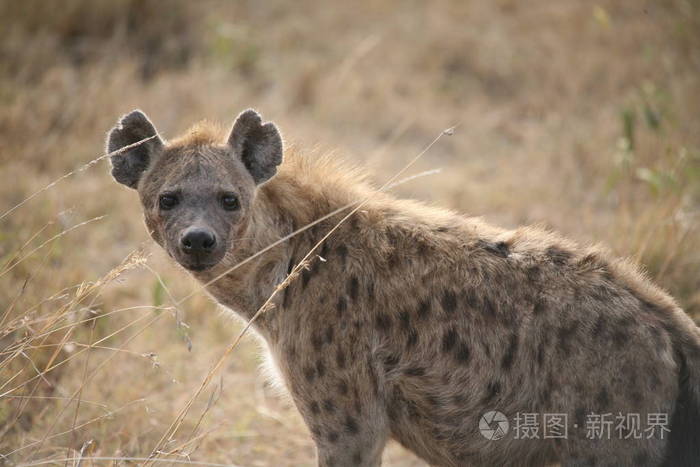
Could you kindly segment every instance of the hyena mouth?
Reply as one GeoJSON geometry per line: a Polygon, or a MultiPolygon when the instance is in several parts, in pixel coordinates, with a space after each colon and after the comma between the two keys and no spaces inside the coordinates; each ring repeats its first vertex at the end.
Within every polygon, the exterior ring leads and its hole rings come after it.
{"type": "Polygon", "coordinates": [[[180,263],[184,268],[190,271],[199,272],[204,271],[211,268],[217,264],[216,262],[206,263],[199,262],[195,263],[186,263],[182,262],[184,263],[180,263]]]}

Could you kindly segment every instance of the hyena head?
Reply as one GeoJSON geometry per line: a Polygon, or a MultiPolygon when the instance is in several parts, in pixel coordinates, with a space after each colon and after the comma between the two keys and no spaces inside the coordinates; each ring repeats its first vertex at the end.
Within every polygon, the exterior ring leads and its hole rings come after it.
{"type": "Polygon", "coordinates": [[[203,271],[218,264],[244,234],[250,217],[251,208],[257,186],[274,176],[283,154],[282,140],[275,124],[262,122],[260,115],[251,109],[238,116],[225,143],[220,143],[211,138],[191,137],[169,144],[161,139],[152,123],[142,111],[136,110],[124,116],[108,134],[107,151],[112,153],[130,145],[135,145],[111,157],[112,175],[117,181],[138,191],[143,209],[146,225],[152,238],[159,244],[181,265],[190,271],[203,271]],[[133,144],[148,138],[148,140],[138,145],[133,144]]]}

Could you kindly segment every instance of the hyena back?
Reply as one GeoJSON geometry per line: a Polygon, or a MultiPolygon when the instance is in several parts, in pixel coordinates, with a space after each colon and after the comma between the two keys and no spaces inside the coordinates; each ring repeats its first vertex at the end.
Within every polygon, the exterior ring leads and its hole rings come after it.
{"type": "Polygon", "coordinates": [[[632,266],[595,249],[583,249],[555,235],[535,228],[501,230],[474,219],[374,192],[357,172],[327,157],[304,156],[288,150],[282,165],[282,141],[276,127],[251,110],[240,114],[226,140],[208,126],[195,127],[187,136],[169,143],[162,140],[143,112],[128,113],[108,135],[109,152],[152,136],[146,143],[111,157],[116,180],[139,191],[149,234],[180,264],[204,283],[226,272],[207,289],[222,304],[249,320],[300,260],[337,223],[339,216],[318,224],[230,272],[231,267],[292,232],[338,208],[371,196],[370,201],[326,239],[298,278],[274,297],[274,306],[253,323],[316,443],[319,466],[379,465],[385,442],[393,438],[429,463],[448,466],[539,465],[700,466],[700,331],[669,297],[647,281],[632,266]],[[485,426],[481,416],[493,410],[506,415],[512,428],[499,440],[485,426]],[[639,432],[619,431],[608,421],[622,414],[640,422],[639,432]],[[516,430],[526,415],[540,422],[528,432],[516,430]],[[557,421],[556,432],[544,423],[557,421]]]}

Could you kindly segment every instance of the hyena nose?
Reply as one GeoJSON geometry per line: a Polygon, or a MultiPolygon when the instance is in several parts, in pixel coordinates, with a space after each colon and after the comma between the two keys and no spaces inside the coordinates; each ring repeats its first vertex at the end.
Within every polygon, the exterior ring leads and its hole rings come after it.
{"type": "Polygon", "coordinates": [[[181,245],[184,252],[190,254],[206,253],[211,251],[214,247],[216,243],[216,239],[214,235],[211,231],[201,228],[190,228],[186,230],[181,239],[181,245]]]}

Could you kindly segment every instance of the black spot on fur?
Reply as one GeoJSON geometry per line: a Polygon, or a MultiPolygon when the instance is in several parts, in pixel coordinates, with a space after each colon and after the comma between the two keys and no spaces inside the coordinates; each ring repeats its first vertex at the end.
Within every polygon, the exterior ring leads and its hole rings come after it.
{"type": "Polygon", "coordinates": [[[359,431],[359,427],[355,418],[347,414],[344,425],[347,432],[351,434],[357,434],[359,431]]]}
{"type": "Polygon", "coordinates": [[[518,334],[513,333],[510,339],[509,344],[504,355],[502,359],[501,364],[502,369],[506,370],[510,370],[513,364],[515,357],[517,353],[518,343],[518,334]]]}
{"type": "Polygon", "coordinates": [[[443,405],[438,397],[434,394],[426,394],[425,396],[425,400],[433,407],[438,407],[443,405]]]}
{"type": "Polygon", "coordinates": [[[579,321],[572,321],[567,326],[563,326],[559,329],[558,334],[558,345],[560,350],[566,355],[570,353],[570,343],[571,339],[578,329],[580,324],[579,321]]]}
{"type": "Polygon", "coordinates": [[[338,300],[336,307],[337,310],[339,314],[343,314],[346,311],[347,307],[347,302],[345,298],[345,297],[340,296],[338,300]]]}
{"type": "Polygon", "coordinates": [[[606,320],[605,315],[601,313],[598,317],[593,327],[591,332],[592,336],[597,337],[602,337],[604,331],[606,327],[606,320]]]}
{"type": "Polygon", "coordinates": [[[341,262],[344,267],[345,265],[347,260],[348,250],[346,246],[341,244],[336,248],[336,252],[339,256],[341,258],[341,262]]]}
{"type": "Polygon", "coordinates": [[[326,344],[332,344],[334,337],[334,332],[333,327],[329,325],[326,330],[325,335],[325,340],[326,344]]]}
{"type": "Polygon", "coordinates": [[[398,386],[394,386],[391,392],[391,396],[389,399],[389,403],[387,407],[387,413],[389,417],[392,421],[398,421],[399,416],[406,404],[406,400],[401,390],[398,386]]]}
{"type": "Polygon", "coordinates": [[[312,276],[312,271],[308,269],[303,269],[301,274],[302,278],[302,290],[306,288],[312,276]]]}
{"type": "Polygon", "coordinates": [[[461,342],[458,346],[455,353],[455,357],[459,363],[464,364],[468,363],[470,356],[470,351],[468,346],[465,342],[461,342]]]}
{"type": "Polygon", "coordinates": [[[399,313],[399,321],[401,325],[401,328],[405,330],[409,329],[410,325],[410,315],[408,311],[404,310],[399,313]]]}
{"type": "Polygon", "coordinates": [[[323,361],[322,360],[318,360],[316,363],[316,372],[318,376],[319,377],[323,377],[325,374],[325,365],[323,361]]]}
{"type": "Polygon", "coordinates": [[[334,403],[331,399],[325,399],[323,402],[323,410],[328,413],[332,413],[336,411],[336,407],[334,403]]]}
{"type": "Polygon", "coordinates": [[[352,300],[356,300],[358,296],[359,288],[359,282],[357,277],[353,276],[352,276],[348,282],[347,287],[348,294],[352,300]]]}
{"type": "Polygon", "coordinates": [[[308,366],[304,368],[303,373],[305,377],[308,382],[313,382],[316,376],[316,373],[314,368],[310,366],[308,366]]]}
{"type": "Polygon", "coordinates": [[[375,325],[378,330],[382,332],[386,332],[390,329],[391,325],[391,318],[387,314],[383,313],[378,313],[375,319],[375,325]]]}
{"type": "Polygon", "coordinates": [[[353,455],[352,462],[358,465],[362,464],[362,459],[363,461],[362,454],[360,451],[356,451],[353,455]]]}
{"type": "Polygon", "coordinates": [[[323,340],[321,336],[317,333],[315,332],[311,337],[311,342],[313,347],[316,352],[319,352],[321,349],[323,344],[323,340]]]}
{"type": "Polygon", "coordinates": [[[320,439],[321,437],[321,431],[319,426],[315,425],[311,426],[310,430],[315,440],[316,439],[320,439]]]}
{"type": "Polygon", "coordinates": [[[502,241],[497,243],[486,241],[480,241],[479,243],[480,247],[490,253],[503,258],[507,258],[509,255],[509,248],[507,243],[502,241]]]}
{"type": "Polygon", "coordinates": [[[628,340],[629,336],[626,330],[620,328],[616,328],[613,332],[611,337],[613,344],[616,349],[620,350],[624,348],[628,340]]]}
{"type": "Polygon", "coordinates": [[[545,310],[546,308],[546,304],[544,300],[545,299],[539,298],[534,302],[533,313],[536,317],[537,316],[541,315],[545,310]]]}
{"type": "Polygon", "coordinates": [[[386,356],[383,361],[384,366],[386,371],[390,371],[394,369],[398,364],[400,360],[399,356],[394,354],[391,354],[386,356]]]}
{"type": "Polygon", "coordinates": [[[618,320],[618,325],[622,327],[629,327],[633,325],[637,322],[635,318],[632,314],[628,314],[621,316],[618,320]]]}
{"type": "Polygon", "coordinates": [[[546,250],[546,254],[554,264],[561,266],[568,264],[574,255],[570,252],[557,247],[552,246],[546,250]]]}
{"type": "Polygon", "coordinates": [[[442,352],[446,353],[450,352],[454,347],[457,342],[457,338],[458,338],[456,330],[452,328],[444,334],[442,340],[442,352]]]}
{"type": "Polygon", "coordinates": [[[338,433],[334,431],[330,431],[327,436],[327,438],[329,442],[333,443],[337,442],[339,438],[339,434],[338,433]]]}
{"type": "Polygon", "coordinates": [[[313,414],[318,414],[320,413],[320,409],[319,405],[316,401],[312,401],[310,405],[310,409],[313,414]]]}
{"type": "Polygon", "coordinates": [[[336,362],[337,366],[341,369],[344,369],[346,365],[346,357],[345,352],[341,349],[337,349],[336,356],[336,362]]]}
{"type": "Polygon", "coordinates": [[[430,301],[429,299],[425,299],[419,304],[418,308],[417,313],[419,319],[421,319],[425,318],[429,314],[431,306],[430,301]]]}
{"type": "Polygon", "coordinates": [[[443,294],[441,301],[442,308],[448,313],[452,313],[456,311],[457,305],[457,297],[455,293],[450,290],[446,290],[443,294]]]}
{"type": "Polygon", "coordinates": [[[282,307],[285,309],[289,309],[291,302],[291,296],[292,294],[290,289],[292,286],[292,284],[289,284],[284,290],[284,294],[282,303],[282,307]]]}
{"type": "Polygon", "coordinates": [[[406,349],[408,349],[412,348],[416,346],[418,342],[418,334],[416,330],[414,329],[410,329],[408,333],[408,336],[406,342],[406,349]]]}
{"type": "MultiPolygon", "coordinates": [[[[284,294],[283,301],[282,305],[285,309],[289,307],[291,296],[291,283],[284,290],[284,294]]],[[[291,274],[295,263],[294,257],[291,257],[288,266],[287,271],[287,275],[291,274]]]]}
{"type": "Polygon", "coordinates": [[[338,391],[339,391],[341,395],[347,395],[349,390],[349,388],[347,382],[344,380],[340,380],[338,383],[338,391]]]}
{"type": "Polygon", "coordinates": [[[482,308],[484,315],[488,318],[493,318],[496,314],[496,307],[492,300],[487,297],[484,297],[482,301],[482,308]]]}
{"type": "Polygon", "coordinates": [[[546,347],[548,343],[548,338],[545,334],[545,336],[543,336],[541,340],[537,350],[537,354],[536,358],[537,364],[540,368],[543,364],[546,350],[546,347]]]}
{"type": "Polygon", "coordinates": [[[322,245],[321,244],[321,249],[318,255],[325,259],[327,259],[329,255],[329,247],[328,242],[324,241],[322,245]]]}
{"type": "Polygon", "coordinates": [[[426,371],[425,368],[419,367],[408,367],[404,372],[405,375],[415,377],[420,377],[424,376],[426,371]]]}
{"type": "Polygon", "coordinates": [[[490,346],[485,340],[481,340],[481,345],[486,356],[486,357],[490,359],[491,357],[491,350],[490,346]]]}
{"type": "Polygon", "coordinates": [[[395,269],[400,263],[400,253],[399,249],[395,248],[394,248],[387,258],[387,265],[389,269],[395,269]]]}
{"type": "Polygon", "coordinates": [[[545,405],[549,404],[551,398],[552,388],[552,387],[548,385],[549,386],[545,386],[540,395],[540,402],[545,405]]]}
{"type": "Polygon", "coordinates": [[[375,395],[378,396],[379,392],[379,384],[377,374],[374,368],[372,360],[368,357],[367,364],[367,368],[370,379],[370,385],[375,395]]]}
{"type": "Polygon", "coordinates": [[[481,304],[478,296],[473,288],[465,289],[463,294],[466,305],[471,309],[475,310],[481,308],[481,304]]]}
{"type": "Polygon", "coordinates": [[[499,396],[501,392],[501,384],[497,381],[492,381],[487,385],[486,392],[484,398],[485,403],[491,402],[499,396]]]}
{"type": "Polygon", "coordinates": [[[425,242],[421,241],[417,243],[417,255],[421,257],[424,257],[428,252],[428,246],[425,242]]]}

